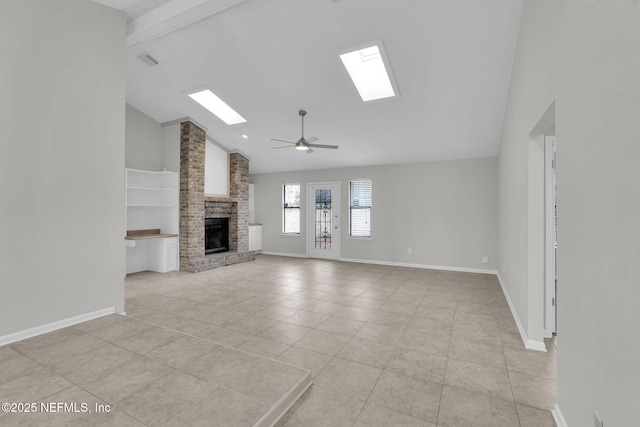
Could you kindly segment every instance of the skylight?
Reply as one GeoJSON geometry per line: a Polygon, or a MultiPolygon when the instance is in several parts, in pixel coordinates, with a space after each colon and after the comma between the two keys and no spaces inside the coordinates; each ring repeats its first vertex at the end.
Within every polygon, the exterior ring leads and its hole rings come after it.
{"type": "Polygon", "coordinates": [[[379,48],[376,44],[369,47],[340,55],[340,57],[352,80],[361,97],[364,102],[380,99],[392,97],[396,95],[379,48]]]}
{"type": "Polygon", "coordinates": [[[228,125],[230,125],[247,122],[246,120],[212,92],[207,89],[205,90],[189,94],[190,97],[223,121],[228,125]]]}

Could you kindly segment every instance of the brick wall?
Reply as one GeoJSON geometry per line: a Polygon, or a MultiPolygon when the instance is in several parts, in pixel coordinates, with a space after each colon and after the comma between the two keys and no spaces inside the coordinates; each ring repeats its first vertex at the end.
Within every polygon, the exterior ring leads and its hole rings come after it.
{"type": "Polygon", "coordinates": [[[230,195],[231,199],[236,201],[237,205],[237,209],[236,228],[237,226],[236,244],[239,252],[249,251],[249,160],[245,157],[238,153],[232,153],[230,156],[230,195]]]}
{"type": "Polygon", "coordinates": [[[204,130],[190,122],[182,122],[180,133],[180,219],[179,224],[180,270],[193,271],[191,264],[196,259],[204,256],[204,182],[206,135],[204,130]]]}
{"type": "Polygon", "coordinates": [[[181,122],[180,148],[180,270],[196,272],[255,259],[255,254],[249,250],[249,159],[237,153],[230,154],[230,198],[218,197],[204,197],[206,132],[191,122],[181,122]],[[230,252],[204,256],[204,218],[222,218],[229,217],[229,228],[230,252]]]}

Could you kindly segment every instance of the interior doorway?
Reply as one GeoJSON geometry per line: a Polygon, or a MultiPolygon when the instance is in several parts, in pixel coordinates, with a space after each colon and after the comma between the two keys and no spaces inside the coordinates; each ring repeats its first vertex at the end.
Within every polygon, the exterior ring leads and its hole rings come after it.
{"type": "Polygon", "coordinates": [[[314,258],[334,259],[339,259],[340,255],[340,183],[308,183],[307,188],[307,256],[314,258]]]}
{"type": "Polygon", "coordinates": [[[555,335],[557,327],[557,284],[556,261],[557,239],[557,183],[556,174],[555,135],[546,135],[544,144],[545,166],[545,337],[550,338],[555,335]]]}

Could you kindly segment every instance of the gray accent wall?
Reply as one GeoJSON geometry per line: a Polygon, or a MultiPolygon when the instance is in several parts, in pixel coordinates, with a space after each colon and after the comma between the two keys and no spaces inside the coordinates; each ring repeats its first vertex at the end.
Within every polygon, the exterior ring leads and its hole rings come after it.
{"type": "Polygon", "coordinates": [[[161,130],[162,160],[162,168],[165,168],[170,171],[179,172],[180,170],[180,123],[173,123],[175,124],[162,125],[161,130]]]}
{"type": "Polygon", "coordinates": [[[126,17],[124,13],[87,0],[0,1],[0,55],[2,59],[2,77],[0,81],[0,311],[0,337],[100,310],[124,310],[123,292],[125,269],[124,225],[125,51],[126,17]]]}
{"type": "Polygon", "coordinates": [[[255,222],[263,224],[263,251],[306,256],[306,183],[339,181],[341,185],[341,258],[465,269],[496,270],[497,266],[497,158],[491,158],[421,163],[250,175],[251,182],[255,184],[255,222]],[[372,239],[349,239],[348,233],[349,180],[367,178],[372,180],[372,239]],[[300,183],[302,192],[301,235],[297,236],[282,235],[282,186],[286,183],[300,183]],[[482,259],[489,256],[489,264],[483,264],[482,259]],[[408,248],[412,248],[412,254],[408,254],[408,248]]]}
{"type": "Polygon", "coordinates": [[[158,171],[162,170],[163,158],[161,124],[150,117],[131,106],[127,104],[126,107],[125,166],[129,168],[153,171],[158,171]]]}
{"type": "Polygon", "coordinates": [[[605,426],[635,426],[640,418],[640,279],[640,48],[640,3],[636,1],[606,2],[571,0],[526,0],[524,9],[499,158],[500,240],[501,274],[506,287],[529,334],[539,334],[543,326],[541,314],[541,283],[532,279],[527,270],[540,251],[539,243],[529,244],[537,239],[529,227],[530,214],[536,215],[529,205],[536,202],[531,185],[536,176],[539,137],[529,134],[554,101],[558,184],[558,244],[557,259],[558,339],[557,403],[567,425],[573,427],[594,425],[594,409],[602,417],[605,426]]]}

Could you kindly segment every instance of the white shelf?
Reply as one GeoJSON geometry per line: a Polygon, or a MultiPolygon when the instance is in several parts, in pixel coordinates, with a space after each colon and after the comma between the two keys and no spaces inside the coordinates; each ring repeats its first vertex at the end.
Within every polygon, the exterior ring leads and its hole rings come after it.
{"type": "MultiPolygon", "coordinates": [[[[179,173],[169,171],[146,171],[126,168],[126,230],[155,229],[160,229],[162,233],[171,234],[179,234],[179,173]]],[[[127,248],[127,273],[130,273],[147,269],[163,272],[177,269],[177,238],[175,245],[164,242],[160,245],[148,243],[127,248]]]]}
{"type": "Polygon", "coordinates": [[[177,206],[179,194],[179,182],[177,173],[165,171],[161,172],[150,171],[148,172],[128,169],[127,172],[127,206],[177,206]]]}

